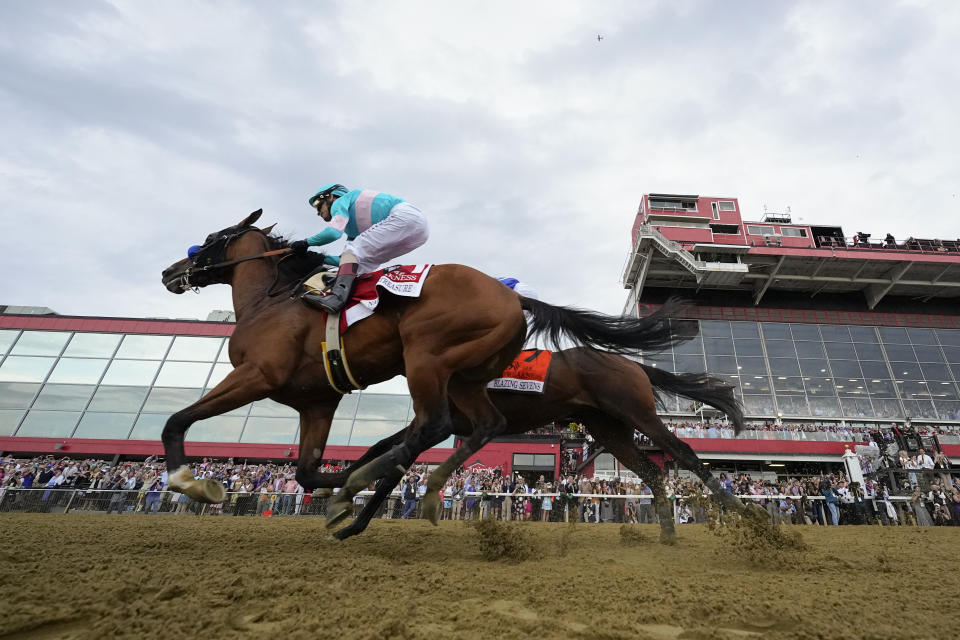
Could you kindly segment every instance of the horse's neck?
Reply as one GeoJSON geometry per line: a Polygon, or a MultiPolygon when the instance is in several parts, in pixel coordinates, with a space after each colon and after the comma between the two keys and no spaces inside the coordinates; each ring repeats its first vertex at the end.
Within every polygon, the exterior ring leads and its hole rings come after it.
{"type": "MultiPolygon", "coordinates": [[[[276,276],[276,269],[272,258],[263,258],[241,262],[235,266],[231,283],[234,312],[238,323],[253,316],[272,299],[268,297],[267,293],[276,276]]],[[[269,250],[265,243],[251,242],[244,242],[242,246],[237,248],[236,255],[244,257],[258,254],[269,250]]]]}

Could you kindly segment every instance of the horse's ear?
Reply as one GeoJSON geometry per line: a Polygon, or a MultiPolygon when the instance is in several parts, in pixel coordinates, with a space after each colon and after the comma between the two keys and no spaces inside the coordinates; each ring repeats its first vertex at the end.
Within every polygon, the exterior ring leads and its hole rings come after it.
{"type": "Polygon", "coordinates": [[[270,233],[277,223],[274,223],[267,227],[261,229],[261,232],[265,235],[269,235],[270,233]]]}
{"type": "Polygon", "coordinates": [[[250,214],[237,225],[239,227],[244,227],[253,225],[262,215],[263,211],[262,209],[258,209],[250,214]]]}

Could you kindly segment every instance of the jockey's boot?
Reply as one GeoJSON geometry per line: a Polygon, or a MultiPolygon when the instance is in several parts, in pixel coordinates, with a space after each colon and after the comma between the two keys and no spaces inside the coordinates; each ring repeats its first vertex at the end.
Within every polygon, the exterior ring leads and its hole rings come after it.
{"type": "Polygon", "coordinates": [[[336,278],[328,293],[323,296],[310,296],[304,298],[310,305],[332,314],[341,311],[348,301],[352,292],[358,269],[358,265],[355,261],[340,265],[336,278]]]}

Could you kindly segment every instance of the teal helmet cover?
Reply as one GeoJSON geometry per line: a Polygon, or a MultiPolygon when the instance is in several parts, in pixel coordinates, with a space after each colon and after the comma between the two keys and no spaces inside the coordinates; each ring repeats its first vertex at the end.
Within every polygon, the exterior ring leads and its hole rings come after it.
{"type": "Polygon", "coordinates": [[[308,202],[311,206],[315,206],[316,199],[332,194],[338,197],[344,196],[348,193],[348,189],[343,185],[335,183],[330,183],[320,188],[314,195],[309,198],[308,202]]]}

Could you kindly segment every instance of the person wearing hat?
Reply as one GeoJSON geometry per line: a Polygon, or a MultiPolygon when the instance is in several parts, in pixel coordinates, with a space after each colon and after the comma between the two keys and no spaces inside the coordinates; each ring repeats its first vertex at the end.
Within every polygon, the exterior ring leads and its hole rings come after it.
{"type": "Polygon", "coordinates": [[[302,297],[306,303],[329,313],[339,312],[348,302],[357,274],[376,270],[385,262],[405,254],[424,244],[428,237],[428,226],[425,218],[418,208],[398,197],[389,194],[366,189],[349,190],[341,184],[328,184],[316,192],[308,202],[329,225],[317,234],[291,243],[291,249],[298,254],[304,254],[310,246],[324,246],[346,235],[348,241],[340,257],[326,256],[325,262],[340,266],[335,281],[326,295],[309,292],[302,297]]]}

